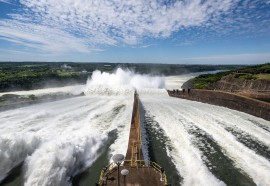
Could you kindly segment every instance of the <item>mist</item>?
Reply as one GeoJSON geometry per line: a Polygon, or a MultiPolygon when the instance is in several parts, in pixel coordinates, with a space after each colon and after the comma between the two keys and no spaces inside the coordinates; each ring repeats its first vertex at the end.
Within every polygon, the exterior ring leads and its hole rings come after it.
{"type": "Polygon", "coordinates": [[[161,76],[152,76],[144,74],[140,74],[134,73],[134,72],[127,69],[128,70],[123,70],[122,68],[118,68],[115,72],[112,73],[102,72],[98,70],[94,71],[90,79],[87,80],[85,91],[84,91],[86,95],[89,94],[98,93],[99,95],[106,94],[106,95],[111,94],[129,94],[134,92],[134,90],[145,89],[164,89],[165,87],[165,77],[161,76]]]}

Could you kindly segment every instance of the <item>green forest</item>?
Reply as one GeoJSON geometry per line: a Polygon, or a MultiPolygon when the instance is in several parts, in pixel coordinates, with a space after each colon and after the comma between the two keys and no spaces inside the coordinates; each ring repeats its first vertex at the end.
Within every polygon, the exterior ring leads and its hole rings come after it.
{"type": "Polygon", "coordinates": [[[265,79],[270,80],[270,63],[269,63],[264,64],[251,66],[248,66],[240,69],[221,72],[214,74],[205,74],[198,76],[193,79],[192,79],[184,86],[190,86],[196,89],[207,89],[209,86],[211,84],[218,81],[223,77],[227,75],[232,75],[235,77],[233,78],[238,78],[248,80],[265,79]]]}
{"type": "Polygon", "coordinates": [[[124,69],[128,69],[137,73],[143,74],[158,75],[176,75],[188,73],[193,72],[198,72],[218,70],[229,70],[242,67],[237,65],[180,65],[174,64],[170,65],[166,64],[143,64],[121,63],[82,63],[60,62],[0,62],[0,92],[5,92],[19,90],[29,90],[50,87],[57,87],[76,84],[84,84],[91,75],[94,70],[99,70],[103,72],[112,72],[119,67],[124,69]]]}

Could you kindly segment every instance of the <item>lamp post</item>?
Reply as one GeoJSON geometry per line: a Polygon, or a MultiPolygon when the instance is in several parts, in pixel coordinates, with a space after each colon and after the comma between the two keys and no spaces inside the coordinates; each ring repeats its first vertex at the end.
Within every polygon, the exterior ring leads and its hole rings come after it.
{"type": "Polygon", "coordinates": [[[124,186],[126,186],[126,176],[128,175],[129,171],[127,169],[123,169],[121,172],[121,173],[124,177],[124,186]]]}
{"type": "Polygon", "coordinates": [[[163,174],[164,174],[164,170],[165,169],[161,168],[161,176],[160,181],[164,181],[163,174]]]}
{"type": "Polygon", "coordinates": [[[115,164],[116,163],[117,164],[118,172],[118,186],[120,186],[120,180],[119,167],[122,162],[123,162],[125,157],[123,156],[125,155],[119,154],[115,154],[112,158],[115,164]]]}

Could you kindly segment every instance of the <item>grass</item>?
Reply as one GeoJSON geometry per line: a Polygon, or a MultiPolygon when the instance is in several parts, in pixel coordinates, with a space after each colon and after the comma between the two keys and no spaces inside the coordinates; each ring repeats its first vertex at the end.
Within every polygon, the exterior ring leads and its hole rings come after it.
{"type": "Polygon", "coordinates": [[[258,78],[252,74],[248,73],[236,73],[235,75],[234,73],[234,78],[237,78],[247,80],[254,80],[258,78]]]}
{"type": "Polygon", "coordinates": [[[252,80],[261,79],[270,80],[270,74],[259,73],[259,74],[242,73],[241,73],[237,74],[235,74],[234,77],[237,78],[248,80],[252,80]]]}
{"type": "Polygon", "coordinates": [[[263,74],[270,74],[270,63],[267,63],[265,64],[252,66],[246,67],[242,69],[238,70],[242,73],[258,74],[262,73],[263,74]]]}
{"type": "Polygon", "coordinates": [[[238,70],[232,71],[222,72],[215,74],[207,74],[198,76],[191,80],[192,83],[194,88],[199,89],[205,89],[209,88],[210,85],[218,81],[223,77],[227,75],[233,75],[235,79],[236,78],[246,80],[255,80],[259,79],[270,80],[270,63],[266,63],[266,64],[251,66],[243,68],[238,70]]]}
{"type": "Polygon", "coordinates": [[[193,80],[193,84],[194,88],[199,89],[207,89],[209,85],[220,80],[223,76],[227,75],[231,72],[220,72],[216,74],[207,74],[201,75],[197,77],[196,76],[193,80]]]}
{"type": "Polygon", "coordinates": [[[270,74],[257,74],[254,76],[258,79],[263,79],[270,80],[270,74]]]}

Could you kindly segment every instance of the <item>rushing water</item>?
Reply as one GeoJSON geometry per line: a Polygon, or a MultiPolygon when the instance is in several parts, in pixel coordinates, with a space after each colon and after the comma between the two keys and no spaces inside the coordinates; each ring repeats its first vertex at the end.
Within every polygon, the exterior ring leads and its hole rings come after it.
{"type": "Polygon", "coordinates": [[[270,168],[269,155],[261,152],[260,148],[264,147],[265,151],[269,151],[270,133],[249,120],[255,120],[268,129],[270,128],[269,122],[243,113],[225,108],[196,102],[169,97],[166,93],[156,96],[140,96],[142,102],[146,110],[152,118],[160,127],[165,133],[170,140],[168,155],[172,157],[178,171],[183,178],[183,185],[252,185],[270,185],[270,168]],[[227,130],[228,127],[233,127],[246,133],[235,133],[227,130]],[[262,144],[255,147],[247,145],[248,141],[262,144]],[[244,143],[239,139],[241,135],[245,135],[245,139],[246,143],[244,143]]]}
{"type": "Polygon", "coordinates": [[[27,107],[1,113],[1,136],[0,140],[1,156],[1,163],[0,175],[3,177],[14,167],[24,161],[24,169],[25,185],[49,185],[53,183],[56,185],[66,185],[70,182],[70,178],[92,164],[102,151],[102,147],[108,141],[108,133],[116,129],[119,137],[110,147],[112,153],[125,153],[127,146],[129,127],[132,110],[132,96],[116,97],[112,99],[108,97],[91,97],[85,96],[76,98],[27,107]]]}
{"type": "Polygon", "coordinates": [[[270,185],[270,162],[269,158],[270,146],[270,122],[244,113],[217,106],[169,97],[164,88],[166,83],[171,88],[178,88],[175,82],[188,77],[184,76],[160,78],[136,75],[129,72],[120,71],[114,74],[106,74],[96,73],[96,77],[89,81],[85,90],[86,96],[77,97],[64,100],[34,105],[6,111],[0,113],[0,175],[1,185],[93,185],[98,179],[100,169],[109,162],[112,155],[116,153],[126,154],[128,141],[133,102],[134,87],[137,89],[141,103],[142,117],[144,124],[148,150],[150,159],[156,161],[162,165],[167,173],[170,182],[174,185],[270,185]],[[147,87],[139,84],[146,82],[147,87]],[[106,79],[114,82],[109,84],[106,79]]]}

